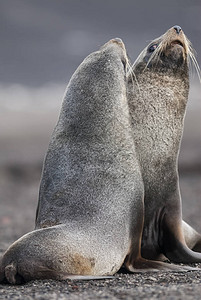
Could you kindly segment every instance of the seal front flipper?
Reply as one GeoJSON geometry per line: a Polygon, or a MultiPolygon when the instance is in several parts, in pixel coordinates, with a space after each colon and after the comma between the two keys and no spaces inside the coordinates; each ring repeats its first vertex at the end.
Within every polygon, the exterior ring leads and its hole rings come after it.
{"type": "Polygon", "coordinates": [[[186,244],[187,244],[188,248],[192,249],[192,250],[197,252],[201,252],[201,234],[200,234],[188,224],[184,221],[182,219],[182,228],[186,244]]]}
{"type": "Polygon", "coordinates": [[[187,244],[186,244],[182,228],[182,222],[179,222],[178,217],[174,218],[174,216],[170,215],[165,215],[164,217],[164,221],[161,228],[163,237],[162,238],[161,249],[163,254],[171,261],[178,263],[192,263],[201,262],[201,253],[195,252],[188,248],[187,244]]]}
{"type": "Polygon", "coordinates": [[[160,272],[158,271],[167,272],[182,272],[193,271],[197,271],[200,269],[194,267],[177,265],[163,262],[148,260],[141,257],[138,257],[140,258],[134,260],[133,262],[128,260],[125,264],[126,269],[133,273],[137,273],[154,272],[160,272]]]}

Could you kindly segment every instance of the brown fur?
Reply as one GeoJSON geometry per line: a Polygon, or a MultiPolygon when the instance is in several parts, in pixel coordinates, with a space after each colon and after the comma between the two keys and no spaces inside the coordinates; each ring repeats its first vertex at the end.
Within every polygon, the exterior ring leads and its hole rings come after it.
{"type": "MultiPolygon", "coordinates": [[[[201,254],[191,251],[186,245],[182,222],[182,214],[178,172],[178,156],[183,129],[186,106],[188,98],[189,86],[189,69],[188,71],[189,60],[192,55],[192,50],[189,42],[182,30],[178,33],[173,27],[160,37],[151,42],[142,52],[134,64],[133,68],[128,78],[128,98],[132,121],[135,143],[141,167],[145,191],[144,206],[145,204],[145,212],[144,227],[142,241],[142,255],[148,259],[160,259],[161,255],[164,255],[172,261],[187,263],[201,261],[201,254]]],[[[201,237],[192,233],[192,241],[196,238],[198,243],[201,237]]],[[[190,244],[189,237],[188,244],[190,244]]]]}

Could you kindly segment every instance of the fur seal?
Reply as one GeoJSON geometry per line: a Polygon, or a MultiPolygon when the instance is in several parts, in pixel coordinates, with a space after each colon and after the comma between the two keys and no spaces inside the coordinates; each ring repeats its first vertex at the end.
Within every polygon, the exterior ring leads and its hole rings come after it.
{"type": "Polygon", "coordinates": [[[6,282],[16,284],[35,279],[49,278],[54,279],[96,279],[105,276],[112,275],[119,270],[124,262],[127,269],[133,272],[151,270],[156,271],[160,269],[168,271],[188,270],[193,268],[175,266],[161,262],[150,261],[141,257],[141,245],[144,217],[144,188],[138,156],[135,149],[129,109],[127,98],[127,84],[126,69],[128,61],[124,45],[120,39],[113,39],[103,46],[100,50],[89,55],[77,69],[71,79],[67,88],[58,122],[52,136],[44,164],[40,188],[35,230],[23,236],[10,246],[1,259],[0,264],[0,282],[6,282]]]}
{"type": "Polygon", "coordinates": [[[132,134],[126,92],[126,69],[127,59],[126,52],[123,42],[119,39],[112,39],[99,50],[89,55],[76,70],[69,83],[65,94],[59,119],[52,136],[45,160],[40,188],[35,230],[25,235],[11,245],[2,258],[0,264],[0,282],[5,281],[14,284],[39,278],[65,279],[72,275],[89,275],[96,276],[111,275],[118,271],[122,265],[133,244],[135,248],[135,256],[140,255],[140,245],[143,222],[143,197],[144,191],[140,168],[136,156],[132,134]]]}
{"type": "Polygon", "coordinates": [[[190,42],[187,39],[180,26],[174,26],[168,30],[165,34],[154,40],[143,50],[135,62],[128,78],[128,98],[129,108],[131,113],[135,144],[141,167],[145,191],[144,203],[145,207],[144,226],[142,240],[142,256],[148,259],[161,259],[161,253],[172,262],[185,263],[201,262],[201,254],[191,250],[201,251],[201,235],[182,220],[181,196],[180,195],[178,171],[178,156],[183,129],[186,106],[188,98],[189,86],[189,59],[194,58],[190,42]]]}

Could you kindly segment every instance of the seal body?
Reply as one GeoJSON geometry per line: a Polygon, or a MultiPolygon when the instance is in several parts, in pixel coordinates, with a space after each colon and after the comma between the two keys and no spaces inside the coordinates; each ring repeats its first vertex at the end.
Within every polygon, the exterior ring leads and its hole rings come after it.
{"type": "Polygon", "coordinates": [[[132,134],[128,105],[126,95],[126,84],[125,67],[127,59],[125,48],[120,39],[114,39],[105,44],[100,50],[89,55],[78,68],[72,77],[67,88],[58,122],[52,136],[44,164],[39,197],[36,220],[36,229],[16,241],[5,253],[0,264],[0,281],[6,280],[12,284],[39,278],[65,279],[70,275],[112,275],[120,268],[131,249],[136,259],[139,255],[143,223],[143,197],[144,191],[141,173],[135,150],[132,134]]]}
{"type": "Polygon", "coordinates": [[[182,216],[181,199],[179,186],[178,167],[178,156],[184,123],[184,119],[188,97],[189,87],[189,77],[188,62],[191,51],[190,44],[179,26],[175,26],[167,31],[165,34],[153,41],[143,50],[134,64],[132,71],[128,79],[128,98],[129,106],[132,118],[132,124],[136,149],[141,167],[145,191],[144,205],[145,205],[144,225],[142,241],[142,256],[149,259],[160,259],[162,254],[172,261],[186,263],[197,262],[201,262],[201,254],[191,251],[186,244],[187,243],[191,248],[200,249],[200,235],[192,229],[189,225],[182,221],[182,216]]]}

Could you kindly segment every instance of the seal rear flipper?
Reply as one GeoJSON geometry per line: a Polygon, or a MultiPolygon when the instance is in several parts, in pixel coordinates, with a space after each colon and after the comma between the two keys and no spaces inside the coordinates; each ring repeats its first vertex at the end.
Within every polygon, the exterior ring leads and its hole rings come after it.
{"type": "Polygon", "coordinates": [[[0,283],[18,284],[22,284],[33,279],[38,279],[45,278],[47,279],[52,277],[56,279],[57,276],[55,276],[55,271],[42,267],[43,268],[38,267],[38,273],[42,277],[34,278],[31,275],[31,271],[32,273],[34,266],[34,262],[31,267],[32,268],[26,268],[28,269],[22,271],[19,264],[16,262],[12,262],[3,267],[1,264],[0,275],[0,283]],[[48,275],[49,273],[49,277],[48,275]]]}
{"type": "Polygon", "coordinates": [[[201,235],[194,229],[188,224],[184,221],[182,219],[182,227],[185,240],[186,243],[188,247],[194,251],[199,252],[201,252],[201,235]]]}
{"type": "Polygon", "coordinates": [[[177,263],[197,263],[201,262],[201,253],[195,252],[188,248],[187,243],[186,245],[184,234],[182,229],[183,223],[177,222],[172,222],[172,218],[171,221],[168,217],[164,219],[164,222],[162,226],[163,236],[162,241],[160,246],[163,254],[171,261],[177,263]]]}
{"type": "Polygon", "coordinates": [[[0,273],[0,282],[3,282],[13,284],[22,284],[31,280],[38,279],[44,279],[65,280],[93,280],[112,279],[115,277],[111,276],[103,276],[83,275],[75,275],[51,269],[42,265],[40,266],[37,264],[35,267],[34,261],[31,267],[26,270],[20,270],[20,264],[18,267],[17,264],[12,262],[6,266],[4,272],[2,270],[0,273]],[[23,275],[19,274],[22,273],[23,275]]]}
{"type": "Polygon", "coordinates": [[[163,262],[148,260],[141,257],[140,257],[131,264],[127,265],[126,263],[126,269],[133,273],[137,273],[154,272],[160,272],[158,271],[167,272],[181,272],[196,271],[200,270],[198,268],[194,268],[194,267],[177,265],[163,262]]]}
{"type": "Polygon", "coordinates": [[[97,280],[110,279],[114,279],[114,276],[97,276],[93,275],[95,276],[89,275],[77,275],[63,274],[62,278],[59,279],[64,280],[68,279],[73,280],[97,280]]]}
{"type": "Polygon", "coordinates": [[[71,274],[56,270],[51,269],[47,267],[41,266],[37,266],[37,272],[34,277],[35,278],[32,278],[33,274],[30,275],[32,275],[30,278],[29,274],[25,275],[25,281],[29,281],[37,278],[38,275],[38,279],[46,279],[63,280],[92,280],[111,279],[115,277],[111,276],[107,276],[85,275],[79,275],[71,274]]]}
{"type": "Polygon", "coordinates": [[[3,269],[2,265],[0,261],[0,283],[20,284],[25,283],[25,282],[22,276],[18,273],[17,269],[17,265],[16,264],[12,262],[9,264],[4,268],[3,269]]]}
{"type": "Polygon", "coordinates": [[[16,264],[12,263],[8,265],[5,268],[5,277],[8,282],[12,284],[18,284],[23,283],[23,279],[17,272],[17,268],[16,264]]]}

